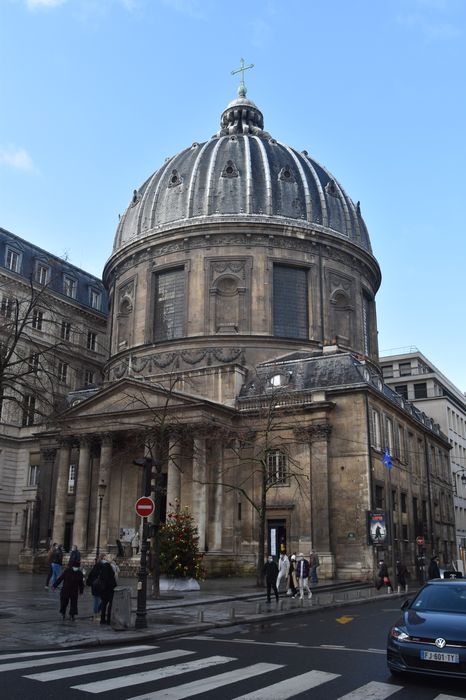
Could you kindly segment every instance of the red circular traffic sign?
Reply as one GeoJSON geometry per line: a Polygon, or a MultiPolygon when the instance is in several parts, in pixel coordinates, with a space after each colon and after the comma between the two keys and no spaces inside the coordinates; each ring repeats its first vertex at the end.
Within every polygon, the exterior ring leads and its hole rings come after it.
{"type": "Polygon", "coordinates": [[[154,501],[149,497],[141,497],[136,501],[135,508],[137,514],[141,517],[147,517],[151,515],[154,511],[155,507],[154,501]]]}
{"type": "Polygon", "coordinates": [[[425,544],[425,542],[424,537],[420,536],[416,537],[416,544],[420,546],[425,544]]]}

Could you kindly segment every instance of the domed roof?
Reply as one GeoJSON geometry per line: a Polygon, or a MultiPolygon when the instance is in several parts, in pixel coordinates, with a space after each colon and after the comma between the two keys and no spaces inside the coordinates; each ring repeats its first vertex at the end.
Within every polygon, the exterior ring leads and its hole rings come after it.
{"type": "Polygon", "coordinates": [[[360,212],[359,203],[355,205],[332,175],[304,151],[300,152],[272,138],[263,128],[263,115],[253,102],[243,95],[228,105],[221,118],[221,129],[208,141],[192,145],[166,161],[139,189],[134,191],[132,200],[120,221],[114,241],[114,253],[125,246],[160,231],[185,225],[205,224],[206,220],[222,220],[243,218],[286,222],[309,229],[319,227],[345,237],[370,252],[371,248],[368,233],[360,212]]]}

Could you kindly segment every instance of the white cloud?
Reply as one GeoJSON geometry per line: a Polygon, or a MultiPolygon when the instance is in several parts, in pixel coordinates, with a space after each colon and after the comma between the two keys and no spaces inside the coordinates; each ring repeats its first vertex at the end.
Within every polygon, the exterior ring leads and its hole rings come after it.
{"type": "Polygon", "coordinates": [[[27,8],[33,10],[37,8],[52,8],[64,4],[68,0],[26,0],[27,8]]]}
{"type": "Polygon", "coordinates": [[[35,167],[31,157],[25,148],[12,145],[0,146],[0,165],[5,165],[20,170],[31,172],[35,172],[35,167]]]}

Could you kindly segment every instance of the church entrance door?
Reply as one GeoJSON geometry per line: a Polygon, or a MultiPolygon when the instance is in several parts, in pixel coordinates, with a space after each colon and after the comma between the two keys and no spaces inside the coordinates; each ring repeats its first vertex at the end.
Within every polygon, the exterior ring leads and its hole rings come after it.
{"type": "Polygon", "coordinates": [[[275,520],[267,520],[268,536],[268,554],[278,558],[278,557],[282,552],[286,552],[286,521],[283,519],[279,519],[275,520]]]}

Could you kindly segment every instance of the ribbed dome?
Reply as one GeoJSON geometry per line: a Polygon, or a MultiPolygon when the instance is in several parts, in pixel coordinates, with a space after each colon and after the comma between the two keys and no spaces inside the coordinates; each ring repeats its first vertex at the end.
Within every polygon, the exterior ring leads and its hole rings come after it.
{"type": "Polygon", "coordinates": [[[232,102],[222,114],[220,131],[206,143],[196,143],[166,161],[135,193],[119,224],[114,241],[114,253],[128,244],[169,227],[206,223],[206,219],[224,220],[241,217],[281,220],[293,220],[293,224],[308,229],[316,225],[346,237],[366,250],[371,251],[368,233],[359,209],[327,170],[310,158],[306,151],[300,152],[273,139],[263,128],[263,115],[254,103],[242,96],[232,102]]]}

